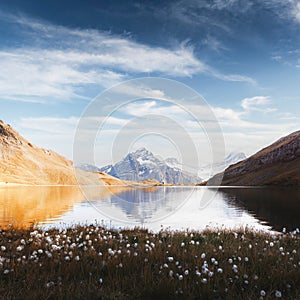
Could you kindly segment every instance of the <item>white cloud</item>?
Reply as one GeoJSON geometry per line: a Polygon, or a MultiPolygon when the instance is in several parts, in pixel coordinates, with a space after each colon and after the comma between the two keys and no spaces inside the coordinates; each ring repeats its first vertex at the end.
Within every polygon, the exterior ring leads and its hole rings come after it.
{"type": "Polygon", "coordinates": [[[17,127],[20,128],[25,129],[29,129],[34,131],[41,132],[40,131],[52,134],[63,135],[72,135],[76,126],[78,122],[79,118],[72,116],[70,117],[63,118],[55,117],[39,117],[21,118],[17,123],[17,127]]]}
{"type": "Polygon", "coordinates": [[[292,113],[288,112],[284,112],[279,114],[279,118],[282,120],[297,120],[297,117],[292,113]]]}
{"type": "Polygon", "coordinates": [[[300,4],[299,0],[289,0],[291,4],[292,8],[292,15],[295,19],[296,21],[300,23],[300,4]]]}
{"type": "Polygon", "coordinates": [[[239,75],[228,75],[220,73],[204,63],[195,56],[193,48],[186,43],[181,44],[175,48],[169,49],[145,45],[123,36],[118,36],[95,30],[88,30],[70,29],[65,27],[42,23],[22,17],[7,16],[6,21],[20,24],[23,35],[28,37],[28,45],[21,48],[0,50],[0,69],[5,71],[0,74],[0,98],[34,102],[42,102],[49,101],[49,98],[63,100],[67,100],[79,97],[85,97],[84,88],[93,85],[99,85],[103,87],[109,87],[128,78],[133,75],[146,75],[150,74],[178,77],[189,77],[201,73],[209,74],[219,79],[229,81],[240,81],[253,83],[253,79],[239,75]]]}
{"type": "Polygon", "coordinates": [[[218,52],[222,50],[227,50],[227,49],[220,40],[219,40],[213,36],[209,34],[205,38],[202,43],[206,46],[208,47],[212,50],[218,52]]]}
{"type": "Polygon", "coordinates": [[[271,103],[271,102],[270,98],[267,96],[254,96],[256,97],[246,98],[241,101],[241,105],[244,110],[247,111],[255,111],[268,112],[272,112],[276,110],[276,109],[268,107],[265,106],[271,103]]]}
{"type": "Polygon", "coordinates": [[[213,76],[220,79],[225,81],[240,82],[246,82],[250,84],[255,85],[257,84],[256,80],[248,76],[241,75],[235,74],[223,74],[216,71],[212,69],[211,68],[210,72],[213,76]]]}
{"type": "Polygon", "coordinates": [[[166,99],[167,98],[163,90],[149,88],[149,87],[141,85],[132,84],[128,81],[127,84],[114,87],[113,92],[119,94],[128,96],[132,96],[139,99],[143,98],[166,99]]]}
{"type": "MultiPolygon", "coordinates": [[[[77,90],[78,86],[98,83],[105,86],[120,81],[123,77],[122,75],[112,71],[91,69],[82,71],[83,64],[79,57],[77,63],[73,62],[64,61],[63,58],[59,59],[57,51],[43,50],[24,49],[22,50],[15,50],[14,52],[0,51],[0,68],[6,72],[0,72],[0,98],[32,102],[42,102],[49,101],[49,97],[61,100],[68,100],[75,97],[82,97],[77,90]]],[[[68,56],[67,51],[64,55],[68,56]]]]}

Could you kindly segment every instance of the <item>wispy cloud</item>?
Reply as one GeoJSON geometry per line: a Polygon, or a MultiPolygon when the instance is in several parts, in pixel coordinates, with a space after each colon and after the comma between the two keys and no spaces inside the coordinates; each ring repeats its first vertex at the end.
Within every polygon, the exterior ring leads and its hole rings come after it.
{"type": "Polygon", "coordinates": [[[289,0],[289,1],[291,4],[291,13],[295,20],[300,23],[300,2],[297,0],[289,0]]]}
{"type": "MultiPolygon", "coordinates": [[[[107,70],[96,70],[91,69],[85,70],[81,69],[83,66],[78,57],[78,66],[75,62],[69,63],[63,57],[59,59],[60,52],[47,50],[25,49],[10,52],[4,51],[0,51],[0,68],[6,72],[0,72],[0,97],[3,99],[8,99],[31,102],[44,102],[53,99],[57,99],[64,101],[74,98],[83,97],[79,92],[78,87],[82,85],[97,84],[108,85],[120,81],[123,77],[123,75],[107,70]]],[[[67,57],[68,52],[64,53],[67,57]]]]}
{"type": "Polygon", "coordinates": [[[208,34],[204,40],[203,39],[202,44],[206,46],[212,50],[218,52],[225,50],[228,50],[226,46],[218,39],[210,34],[208,34]]]}
{"type": "Polygon", "coordinates": [[[63,100],[73,99],[77,97],[85,97],[82,87],[87,87],[91,85],[99,85],[103,87],[108,87],[136,75],[142,76],[150,74],[177,77],[190,77],[201,73],[211,75],[221,80],[232,81],[254,82],[251,78],[239,75],[222,74],[200,60],[194,53],[193,47],[186,43],[182,43],[175,48],[169,49],[141,44],[125,36],[118,36],[95,30],[72,29],[56,25],[38,22],[22,16],[17,18],[9,15],[5,17],[6,22],[17,23],[27,42],[22,48],[4,49],[0,50],[0,68],[5,71],[0,74],[0,98],[34,102],[46,102],[49,98],[63,100]]]}
{"type": "Polygon", "coordinates": [[[266,106],[270,104],[271,104],[271,99],[267,96],[254,96],[256,97],[246,98],[241,101],[241,105],[244,110],[247,111],[253,111],[268,112],[272,112],[276,110],[275,108],[267,107],[266,106]]]}
{"type": "Polygon", "coordinates": [[[162,90],[150,88],[145,85],[143,86],[144,85],[131,84],[129,81],[127,84],[114,87],[113,92],[122,95],[131,96],[137,98],[155,98],[153,99],[162,98],[166,98],[165,92],[162,90]]]}

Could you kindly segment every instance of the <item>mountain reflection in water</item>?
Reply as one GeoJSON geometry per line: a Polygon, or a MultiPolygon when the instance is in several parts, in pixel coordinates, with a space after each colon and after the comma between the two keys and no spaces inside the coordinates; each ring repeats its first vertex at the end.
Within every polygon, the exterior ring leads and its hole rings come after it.
{"type": "MultiPolygon", "coordinates": [[[[18,227],[28,227],[34,224],[52,223],[60,220],[61,216],[65,213],[73,209],[74,205],[86,200],[80,188],[75,186],[5,186],[0,188],[0,229],[10,225],[18,227]]],[[[86,197],[92,200],[110,196],[114,189],[113,187],[91,187],[83,189],[86,197]]]]}
{"type": "Polygon", "coordinates": [[[158,231],[161,227],[173,229],[203,229],[207,226],[231,228],[242,226],[248,226],[267,230],[271,228],[280,231],[284,227],[291,231],[300,226],[299,221],[300,209],[299,194],[300,190],[296,188],[227,188],[217,189],[205,187],[132,187],[110,186],[84,187],[83,190],[73,186],[12,186],[8,187],[0,187],[0,228],[6,227],[10,224],[21,227],[28,227],[33,223],[50,226],[69,226],[80,223],[88,223],[109,224],[115,227],[130,227],[141,226],[158,231]]]}

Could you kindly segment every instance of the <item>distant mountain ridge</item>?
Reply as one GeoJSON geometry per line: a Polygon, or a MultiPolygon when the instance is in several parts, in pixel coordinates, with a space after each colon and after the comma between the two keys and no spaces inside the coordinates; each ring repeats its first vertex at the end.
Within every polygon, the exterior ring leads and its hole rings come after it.
{"type": "MultiPolygon", "coordinates": [[[[248,158],[227,168],[224,173],[222,181],[222,185],[247,185],[245,186],[254,185],[252,186],[261,185],[300,186],[300,131],[296,131],[282,138],[248,158]]],[[[221,180],[220,179],[221,174],[217,174],[208,181],[207,185],[214,185],[221,180]]]]}
{"type": "Polygon", "coordinates": [[[182,165],[174,158],[169,158],[164,160],[156,156],[145,148],[140,148],[134,152],[128,153],[124,159],[114,165],[107,165],[99,170],[122,180],[139,181],[153,179],[162,182],[172,184],[194,184],[202,180],[202,179],[195,174],[182,170],[182,165]]]}
{"type": "Polygon", "coordinates": [[[246,155],[242,152],[231,152],[225,157],[224,161],[218,162],[211,164],[206,165],[200,168],[198,174],[199,176],[205,180],[207,180],[218,173],[222,172],[228,167],[231,165],[246,159],[246,155]]]}

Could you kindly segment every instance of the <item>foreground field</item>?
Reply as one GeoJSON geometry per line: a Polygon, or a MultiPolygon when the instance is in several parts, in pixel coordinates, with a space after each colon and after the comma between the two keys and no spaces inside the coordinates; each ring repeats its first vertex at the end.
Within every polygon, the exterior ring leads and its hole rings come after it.
{"type": "Polygon", "coordinates": [[[171,232],[163,231],[155,234],[141,229],[132,230],[112,231],[96,226],[80,226],[64,230],[51,230],[45,231],[36,229],[24,230],[11,228],[0,232],[0,299],[174,299],[178,298],[187,299],[300,299],[300,252],[299,247],[300,235],[298,230],[292,233],[274,235],[244,230],[237,231],[171,232]]]}

